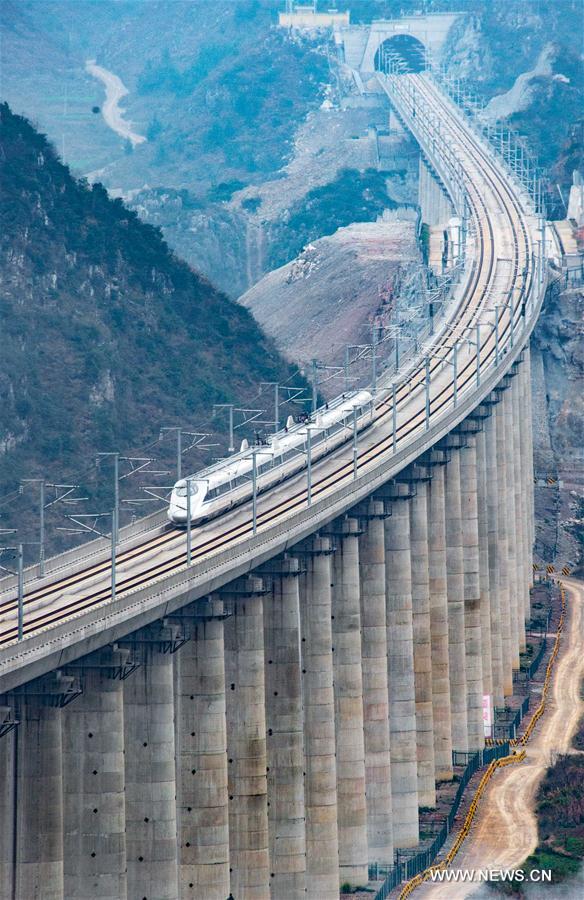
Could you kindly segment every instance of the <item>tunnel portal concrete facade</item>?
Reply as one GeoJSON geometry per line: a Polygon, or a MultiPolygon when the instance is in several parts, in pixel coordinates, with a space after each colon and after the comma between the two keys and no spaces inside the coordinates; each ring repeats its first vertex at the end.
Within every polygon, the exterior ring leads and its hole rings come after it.
{"type": "Polygon", "coordinates": [[[426,16],[406,16],[395,20],[375,21],[369,25],[350,25],[338,27],[335,32],[336,41],[343,47],[344,61],[352,68],[364,74],[373,73],[378,67],[375,63],[380,47],[386,42],[390,42],[397,37],[408,37],[422,45],[432,62],[439,62],[450,29],[462,13],[439,13],[426,16]]]}

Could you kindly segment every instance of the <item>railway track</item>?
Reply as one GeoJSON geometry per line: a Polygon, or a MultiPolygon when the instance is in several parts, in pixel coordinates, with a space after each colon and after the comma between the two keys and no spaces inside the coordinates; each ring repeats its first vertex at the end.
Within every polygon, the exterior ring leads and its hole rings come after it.
{"type": "MultiPolygon", "coordinates": [[[[476,257],[466,289],[450,319],[437,335],[430,362],[430,428],[453,404],[454,386],[450,373],[455,340],[473,326],[488,304],[496,269],[497,251],[511,244],[512,262],[510,278],[505,294],[515,301],[505,309],[500,319],[499,347],[508,346],[512,328],[516,332],[533,284],[532,245],[525,212],[507,179],[477,138],[465,128],[461,115],[425,75],[406,76],[422,98],[439,110],[443,129],[459,152],[469,202],[471,226],[476,244],[476,257]],[[495,230],[494,218],[504,217],[495,230]]],[[[24,599],[25,616],[24,633],[26,637],[109,601],[111,561],[107,558],[88,563],[80,572],[58,575],[53,582],[28,590],[24,599]]],[[[116,597],[170,575],[186,565],[185,533],[169,529],[117,554],[118,577],[116,597]]],[[[399,451],[426,428],[426,414],[424,398],[425,362],[417,360],[397,388],[395,450],[399,451]]],[[[192,558],[196,563],[250,537],[252,532],[251,503],[246,503],[194,531],[192,558]]],[[[394,413],[391,395],[382,387],[370,426],[360,436],[357,460],[358,474],[394,453],[394,436],[390,425],[394,413]]],[[[307,505],[306,478],[300,473],[260,496],[256,528],[266,530],[307,505]]],[[[312,504],[354,478],[353,460],[346,459],[346,444],[312,465],[312,504]]],[[[16,597],[9,595],[0,601],[0,648],[12,644],[17,638],[16,597]]],[[[476,377],[476,352],[469,348],[461,355],[457,384],[459,396],[471,389],[476,377]]],[[[481,372],[493,365],[497,345],[491,328],[480,345],[481,372]]]]}

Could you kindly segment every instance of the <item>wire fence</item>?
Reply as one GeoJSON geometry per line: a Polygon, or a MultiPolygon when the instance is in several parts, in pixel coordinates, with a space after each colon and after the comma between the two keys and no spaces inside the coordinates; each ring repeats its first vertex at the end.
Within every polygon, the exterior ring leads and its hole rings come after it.
{"type": "Polygon", "coordinates": [[[510,744],[508,740],[500,744],[472,753],[453,752],[453,766],[465,766],[460,779],[455,797],[449,812],[429,846],[405,859],[401,859],[395,865],[369,864],[369,881],[384,880],[382,885],[374,896],[374,900],[384,900],[401,882],[412,878],[429,867],[445,843],[453,829],[454,823],[462,801],[465,790],[474,774],[493,760],[508,756],[510,752],[510,744]]]}
{"type": "MultiPolygon", "coordinates": [[[[384,882],[375,895],[374,900],[384,900],[401,882],[409,880],[425,870],[433,863],[452,830],[466,787],[477,770],[488,765],[491,761],[509,756],[511,749],[511,743],[516,741],[519,727],[529,710],[530,696],[526,695],[516,710],[505,708],[495,708],[496,723],[490,745],[475,753],[453,751],[452,758],[454,767],[464,767],[451,808],[429,846],[409,856],[405,859],[401,858],[393,865],[385,865],[374,863],[369,866],[369,881],[377,881],[383,878],[384,882]]],[[[545,630],[537,653],[525,671],[527,680],[531,680],[537,671],[545,655],[548,646],[547,635],[552,615],[552,604],[546,612],[545,630]]]]}

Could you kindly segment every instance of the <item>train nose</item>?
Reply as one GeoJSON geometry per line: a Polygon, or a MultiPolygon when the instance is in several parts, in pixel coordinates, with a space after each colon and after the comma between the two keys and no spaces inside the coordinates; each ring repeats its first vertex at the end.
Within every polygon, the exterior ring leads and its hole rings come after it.
{"type": "Polygon", "coordinates": [[[186,510],[181,508],[174,505],[171,505],[168,511],[168,516],[169,520],[175,524],[183,525],[186,524],[187,515],[186,514],[186,510]]]}

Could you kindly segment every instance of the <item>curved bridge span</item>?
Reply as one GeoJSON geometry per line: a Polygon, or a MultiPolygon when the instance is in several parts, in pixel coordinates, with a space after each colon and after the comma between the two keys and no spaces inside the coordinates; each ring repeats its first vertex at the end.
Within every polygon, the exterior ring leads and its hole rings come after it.
{"type": "Polygon", "coordinates": [[[418,844],[418,806],[435,806],[435,780],[452,779],[452,752],[480,750],[494,708],[504,706],[526,638],[533,530],[529,339],[546,289],[542,224],[528,193],[429,74],[377,76],[399,118],[412,133],[459,216],[455,248],[464,272],[447,308],[417,357],[393,376],[379,379],[366,426],[357,435],[305,469],[194,530],[189,565],[184,531],[167,530],[158,515],[121,531],[112,599],[111,558],[100,541],[49,561],[44,579],[28,571],[19,626],[15,585],[5,580],[0,609],[0,897],[174,898],[337,898],[340,883],[367,884],[370,863],[392,864],[394,851],[418,844]]]}

